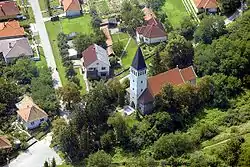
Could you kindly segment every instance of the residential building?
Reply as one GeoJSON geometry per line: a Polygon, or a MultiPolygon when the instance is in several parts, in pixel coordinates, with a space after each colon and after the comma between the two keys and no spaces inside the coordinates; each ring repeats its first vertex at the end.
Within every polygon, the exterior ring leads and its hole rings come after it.
{"type": "Polygon", "coordinates": [[[41,125],[41,123],[48,121],[48,117],[47,113],[34,103],[32,98],[26,95],[25,95],[23,99],[18,103],[16,105],[17,109],[18,108],[17,112],[18,116],[18,120],[27,128],[25,129],[33,129],[41,125]]]}
{"type": "Polygon", "coordinates": [[[13,39],[8,39],[0,40],[0,55],[2,54],[3,57],[6,63],[10,63],[13,60],[18,58],[22,56],[27,57],[33,57],[33,51],[29,43],[27,38],[11,38],[13,39]]]}
{"type": "Polygon", "coordinates": [[[140,48],[139,47],[134,58],[132,64],[130,68],[130,88],[127,89],[129,101],[130,101],[130,106],[141,111],[142,114],[147,114],[151,112],[153,110],[154,106],[154,97],[159,94],[164,85],[169,84],[176,86],[182,85],[186,83],[189,83],[195,85],[197,76],[192,66],[183,69],[179,69],[178,66],[175,68],[170,70],[148,78],[147,75],[147,69],[144,58],[142,52],[140,48]]]}
{"type": "Polygon", "coordinates": [[[66,12],[66,17],[76,17],[82,15],[82,11],[81,6],[79,0],[59,0],[61,5],[63,6],[64,10],[65,14],[66,12]]]}
{"type": "Polygon", "coordinates": [[[139,27],[136,30],[136,40],[139,44],[140,42],[150,44],[162,42],[167,40],[167,35],[162,24],[157,18],[153,17],[147,21],[146,25],[139,27]]]}
{"type": "Polygon", "coordinates": [[[217,0],[194,0],[190,2],[194,2],[192,4],[197,13],[204,12],[206,11],[210,13],[216,13],[218,9],[218,5],[217,0]]]}
{"type": "Polygon", "coordinates": [[[92,79],[105,78],[109,77],[110,71],[110,64],[107,52],[105,49],[95,44],[89,46],[86,50],[82,52],[83,70],[85,72],[85,76],[88,78],[92,79]]]}
{"type": "Polygon", "coordinates": [[[23,27],[21,27],[18,21],[13,20],[11,21],[5,22],[1,22],[0,25],[0,40],[3,39],[13,38],[17,38],[20,37],[18,38],[25,36],[25,32],[23,27]]]}
{"type": "Polygon", "coordinates": [[[5,20],[17,18],[17,17],[20,13],[19,9],[15,1],[3,1],[1,2],[0,3],[0,20],[5,20]]]}
{"type": "Polygon", "coordinates": [[[11,143],[6,136],[0,136],[0,150],[5,150],[3,151],[9,152],[12,148],[12,144],[11,143]]]}

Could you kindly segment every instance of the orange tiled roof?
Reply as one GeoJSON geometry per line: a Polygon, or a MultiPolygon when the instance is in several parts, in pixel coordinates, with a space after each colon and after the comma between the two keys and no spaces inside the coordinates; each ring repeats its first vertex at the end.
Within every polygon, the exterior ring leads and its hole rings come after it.
{"type": "Polygon", "coordinates": [[[217,0],[194,0],[195,4],[197,8],[205,8],[203,9],[212,8],[217,8],[218,7],[217,0]]]}
{"type": "Polygon", "coordinates": [[[61,2],[64,8],[64,11],[73,10],[81,10],[81,6],[80,5],[79,0],[61,0],[61,2]]]}
{"type": "Polygon", "coordinates": [[[34,103],[31,97],[25,95],[23,99],[17,104],[16,105],[18,109],[18,111],[17,112],[20,117],[27,122],[33,121],[36,120],[43,118],[48,117],[47,113],[44,111],[34,103]]]}
{"type": "Polygon", "coordinates": [[[0,23],[0,37],[11,37],[18,36],[22,36],[26,35],[24,33],[24,28],[22,27],[20,27],[20,25],[18,21],[13,20],[13,21],[4,22],[0,23]]]}
{"type": "Polygon", "coordinates": [[[4,136],[0,136],[0,149],[7,149],[12,148],[12,146],[9,140],[4,136]]]}
{"type": "Polygon", "coordinates": [[[139,99],[141,101],[148,102],[153,100],[153,96],[154,97],[160,93],[163,87],[167,84],[175,85],[176,86],[181,85],[189,81],[196,79],[196,77],[197,77],[193,68],[193,66],[189,66],[189,67],[183,69],[179,69],[178,67],[175,68],[159,74],[155,76],[148,78],[148,84],[147,88],[143,93],[139,99]]]}

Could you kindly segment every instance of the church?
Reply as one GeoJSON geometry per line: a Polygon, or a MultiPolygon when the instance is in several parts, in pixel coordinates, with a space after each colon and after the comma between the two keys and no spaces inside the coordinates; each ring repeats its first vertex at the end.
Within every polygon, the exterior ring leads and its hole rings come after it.
{"type": "Polygon", "coordinates": [[[147,67],[141,50],[139,46],[134,57],[132,64],[130,68],[130,78],[129,76],[130,83],[130,87],[127,89],[130,106],[134,108],[139,110],[142,114],[147,114],[151,112],[153,110],[154,106],[154,100],[155,96],[159,94],[161,90],[166,84],[170,84],[174,86],[182,85],[186,83],[189,83],[195,85],[197,76],[192,66],[186,67],[188,68],[179,69],[178,66],[175,68],[159,74],[148,78],[147,75],[147,67]]]}

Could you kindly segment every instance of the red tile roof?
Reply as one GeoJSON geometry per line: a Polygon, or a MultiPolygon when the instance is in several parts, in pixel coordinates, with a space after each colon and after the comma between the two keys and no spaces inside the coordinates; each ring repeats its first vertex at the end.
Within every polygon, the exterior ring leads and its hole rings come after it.
{"type": "Polygon", "coordinates": [[[153,100],[153,96],[154,97],[160,93],[163,87],[167,84],[175,85],[176,86],[181,85],[189,81],[196,79],[196,77],[197,77],[193,68],[193,66],[188,67],[183,69],[180,69],[177,67],[173,69],[167,71],[163,73],[161,73],[155,76],[148,78],[148,84],[147,88],[143,93],[139,99],[139,101],[142,101],[146,103],[153,100]]]}
{"type": "Polygon", "coordinates": [[[218,7],[217,0],[194,0],[194,2],[197,8],[205,8],[203,9],[212,8],[217,8],[218,7]]]}
{"type": "Polygon", "coordinates": [[[0,2],[0,18],[3,17],[10,16],[14,16],[20,14],[20,12],[17,5],[15,1],[4,1],[0,2]]]}
{"type": "Polygon", "coordinates": [[[88,48],[82,52],[82,56],[84,61],[84,66],[86,67],[90,65],[95,61],[97,60],[97,57],[95,49],[95,45],[94,44],[90,46],[88,48]]]}
{"type": "Polygon", "coordinates": [[[11,142],[4,136],[0,136],[0,150],[3,149],[7,149],[12,148],[11,142]]]}
{"type": "Polygon", "coordinates": [[[24,29],[22,26],[21,28],[19,22],[14,20],[15,21],[11,21],[5,22],[0,23],[0,37],[8,37],[23,36],[25,35],[24,30],[24,29]]]}
{"type": "Polygon", "coordinates": [[[63,4],[64,10],[65,12],[69,10],[81,10],[81,6],[80,5],[79,0],[61,0],[62,6],[63,4]]]}
{"type": "Polygon", "coordinates": [[[144,36],[144,37],[151,38],[163,37],[166,36],[166,33],[163,26],[161,22],[159,22],[156,18],[152,17],[151,19],[147,21],[147,25],[145,26],[138,27],[136,30],[138,34],[140,34],[144,36]]]}

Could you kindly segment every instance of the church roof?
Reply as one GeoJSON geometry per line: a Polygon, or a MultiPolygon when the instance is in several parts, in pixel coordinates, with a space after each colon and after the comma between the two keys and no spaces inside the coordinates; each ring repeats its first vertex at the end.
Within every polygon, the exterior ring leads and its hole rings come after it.
{"type": "Polygon", "coordinates": [[[132,65],[131,65],[134,69],[139,70],[147,68],[145,62],[142,52],[139,46],[137,50],[137,51],[133,60],[132,65]]]}
{"type": "Polygon", "coordinates": [[[152,101],[153,101],[154,97],[160,93],[162,88],[167,84],[170,84],[176,86],[184,84],[188,81],[194,80],[197,77],[192,65],[188,67],[183,69],[179,69],[178,67],[175,68],[151,77],[149,78],[148,79],[148,86],[147,88],[140,97],[139,100],[140,101],[146,103],[152,101]]]}

